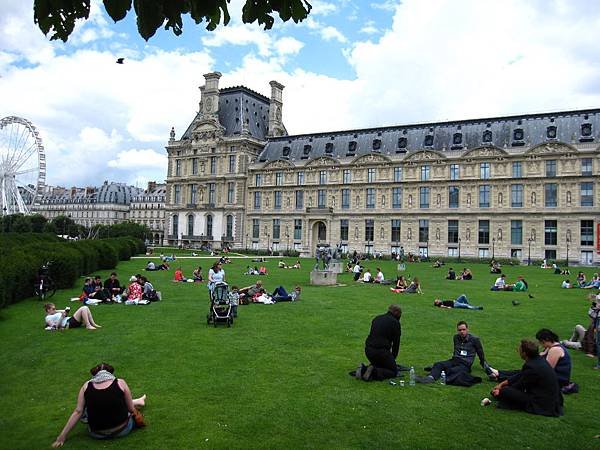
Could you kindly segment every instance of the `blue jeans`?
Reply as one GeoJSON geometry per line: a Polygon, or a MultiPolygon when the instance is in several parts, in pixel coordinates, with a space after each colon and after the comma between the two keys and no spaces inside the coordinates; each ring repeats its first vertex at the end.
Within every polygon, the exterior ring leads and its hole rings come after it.
{"type": "Polygon", "coordinates": [[[600,327],[599,329],[597,326],[595,335],[596,339],[596,343],[598,359],[597,367],[600,368],[600,327]]]}
{"type": "Polygon", "coordinates": [[[454,304],[454,308],[471,309],[480,309],[481,307],[469,305],[466,295],[463,294],[461,295],[455,299],[454,304]]]}
{"type": "Polygon", "coordinates": [[[92,437],[96,439],[109,439],[121,437],[128,435],[135,427],[133,416],[130,415],[127,425],[123,429],[117,433],[110,435],[105,435],[97,433],[93,431],[88,427],[88,434],[92,437]]]}
{"type": "Polygon", "coordinates": [[[292,299],[291,295],[287,293],[287,292],[283,286],[278,286],[274,291],[272,295],[274,301],[291,301],[292,299]]]}

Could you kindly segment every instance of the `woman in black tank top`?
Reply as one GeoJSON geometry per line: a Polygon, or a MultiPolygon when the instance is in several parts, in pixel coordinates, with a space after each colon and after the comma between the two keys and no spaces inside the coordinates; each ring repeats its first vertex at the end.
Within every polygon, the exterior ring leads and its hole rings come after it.
{"type": "Polygon", "coordinates": [[[103,363],[91,369],[92,379],[83,384],[78,396],[77,405],[60,434],[52,445],[55,448],[63,445],[70,431],[77,423],[85,410],[87,414],[89,435],[95,438],[104,439],[118,437],[128,434],[134,428],[134,422],[132,416],[136,411],[136,407],[140,407],[145,405],[146,394],[139,398],[133,399],[127,383],[121,379],[117,379],[113,374],[114,370],[112,366],[103,363]]]}

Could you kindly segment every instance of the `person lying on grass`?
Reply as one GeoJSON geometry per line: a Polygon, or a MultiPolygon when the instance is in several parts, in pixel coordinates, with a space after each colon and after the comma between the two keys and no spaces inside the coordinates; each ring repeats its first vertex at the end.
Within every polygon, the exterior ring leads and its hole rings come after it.
{"type": "Polygon", "coordinates": [[[79,392],[76,406],[63,429],[51,446],[55,448],[62,447],[69,434],[85,412],[87,417],[88,427],[88,434],[94,439],[109,439],[126,436],[135,428],[144,426],[143,417],[136,407],[145,407],[146,395],[133,399],[130,389],[125,381],[114,376],[114,369],[110,364],[102,363],[89,370],[93,377],[84,383],[79,392]]]}
{"type": "Polygon", "coordinates": [[[69,317],[70,307],[67,307],[63,310],[57,310],[54,303],[47,303],[44,307],[46,313],[45,320],[46,325],[51,329],[79,328],[83,324],[88,330],[94,330],[102,327],[93,320],[91,312],[87,306],[82,306],[74,313],[72,317],[69,317]]]}
{"type": "Polygon", "coordinates": [[[442,308],[450,308],[448,309],[454,308],[478,310],[483,310],[483,306],[476,306],[470,305],[467,298],[465,294],[462,294],[454,300],[444,300],[437,297],[434,301],[434,306],[442,308]]]}
{"type": "Polygon", "coordinates": [[[275,289],[271,296],[274,301],[277,302],[291,301],[295,301],[299,300],[301,292],[301,286],[296,286],[292,292],[288,293],[283,286],[279,286],[279,287],[275,289]]]}

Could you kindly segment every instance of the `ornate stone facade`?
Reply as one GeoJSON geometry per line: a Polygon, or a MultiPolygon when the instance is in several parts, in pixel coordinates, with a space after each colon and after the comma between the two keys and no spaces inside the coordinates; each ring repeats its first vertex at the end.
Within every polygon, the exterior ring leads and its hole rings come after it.
{"type": "Polygon", "coordinates": [[[146,190],[133,197],[131,202],[129,214],[129,220],[146,226],[151,230],[152,234],[149,240],[154,243],[162,243],[164,239],[165,219],[165,205],[166,185],[153,182],[149,182],[146,190]]]}

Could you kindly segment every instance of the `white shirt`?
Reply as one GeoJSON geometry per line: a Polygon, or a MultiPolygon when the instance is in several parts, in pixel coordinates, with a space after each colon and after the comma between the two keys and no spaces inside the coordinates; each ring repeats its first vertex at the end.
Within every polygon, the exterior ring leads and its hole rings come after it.
{"type": "Polygon", "coordinates": [[[501,277],[498,277],[495,282],[495,286],[498,287],[504,287],[506,284],[505,279],[501,277]]]}
{"type": "Polygon", "coordinates": [[[47,325],[50,326],[54,326],[62,328],[66,327],[66,325],[69,319],[70,318],[66,316],[61,320],[62,313],[61,312],[57,312],[53,314],[48,314],[45,319],[47,325]]]}
{"type": "Polygon", "coordinates": [[[356,264],[353,269],[353,273],[360,273],[360,271],[361,269],[359,264],[356,264]]]}
{"type": "Polygon", "coordinates": [[[381,283],[382,282],[385,280],[383,273],[380,271],[379,271],[376,276],[376,280],[381,283]]]}
{"type": "Polygon", "coordinates": [[[364,273],[363,278],[363,282],[370,282],[372,277],[370,272],[368,270],[364,273]]]}

